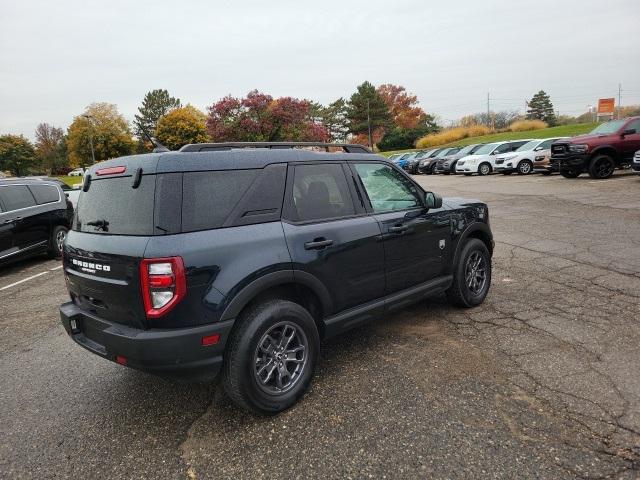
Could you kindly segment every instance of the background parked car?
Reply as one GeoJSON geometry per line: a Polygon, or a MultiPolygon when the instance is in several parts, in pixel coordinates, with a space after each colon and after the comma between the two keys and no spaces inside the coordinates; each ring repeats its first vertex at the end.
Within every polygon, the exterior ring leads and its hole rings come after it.
{"type": "Polygon", "coordinates": [[[48,253],[53,257],[59,256],[73,216],[73,207],[58,183],[37,179],[18,178],[0,180],[0,265],[29,256],[48,253]]]}
{"type": "Polygon", "coordinates": [[[471,175],[476,173],[482,176],[487,175],[493,172],[495,168],[495,160],[496,156],[505,153],[514,151],[531,140],[529,139],[523,139],[523,140],[500,142],[492,143],[484,145],[476,150],[474,154],[463,158],[459,160],[456,166],[456,172],[471,175]]]}
{"type": "Polygon", "coordinates": [[[419,173],[419,164],[421,160],[425,158],[437,149],[429,149],[427,150],[419,151],[413,156],[409,158],[407,163],[404,169],[409,173],[414,175],[419,173]]]}
{"type": "Polygon", "coordinates": [[[402,154],[401,156],[394,160],[394,163],[400,168],[404,169],[405,166],[409,158],[413,156],[416,152],[410,152],[408,153],[402,154]]]}
{"type": "Polygon", "coordinates": [[[436,166],[436,173],[441,173],[448,174],[452,173],[455,174],[455,167],[458,160],[473,153],[484,144],[474,144],[463,147],[455,153],[449,154],[437,161],[436,166]]]}
{"type": "Polygon", "coordinates": [[[68,173],[68,176],[83,176],[84,174],[84,169],[82,168],[76,168],[68,173]]]}
{"type": "Polygon", "coordinates": [[[581,173],[588,172],[591,177],[597,179],[609,178],[616,168],[622,168],[631,164],[634,153],[640,149],[640,116],[617,120],[613,120],[602,124],[597,127],[589,134],[555,142],[551,146],[552,155],[551,159],[553,167],[558,169],[565,178],[577,178],[581,173]]]}
{"type": "Polygon", "coordinates": [[[443,148],[439,150],[420,163],[419,170],[420,173],[433,174],[435,173],[435,168],[438,161],[443,158],[447,155],[457,153],[460,149],[460,147],[451,147],[449,148],[443,148]]]}
{"type": "Polygon", "coordinates": [[[521,175],[532,173],[534,168],[534,163],[537,156],[543,158],[546,154],[550,153],[550,148],[552,143],[561,138],[548,138],[546,139],[540,139],[532,140],[526,143],[513,152],[496,156],[495,163],[495,170],[506,175],[516,172],[521,175]]]}

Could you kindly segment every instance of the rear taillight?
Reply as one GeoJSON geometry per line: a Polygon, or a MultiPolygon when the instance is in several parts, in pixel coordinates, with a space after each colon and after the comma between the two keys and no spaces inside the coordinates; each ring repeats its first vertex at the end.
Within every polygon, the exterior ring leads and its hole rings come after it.
{"type": "Polygon", "coordinates": [[[186,290],[186,280],[183,261],[181,257],[170,257],[166,258],[142,259],[140,266],[140,274],[142,294],[145,310],[147,318],[157,318],[165,314],[184,298],[186,290]]]}

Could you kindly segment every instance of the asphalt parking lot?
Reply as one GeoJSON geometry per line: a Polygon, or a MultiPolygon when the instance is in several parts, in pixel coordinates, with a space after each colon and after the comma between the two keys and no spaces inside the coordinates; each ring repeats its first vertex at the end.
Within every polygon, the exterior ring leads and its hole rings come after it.
{"type": "Polygon", "coordinates": [[[440,298],[431,299],[325,344],[312,388],[300,403],[278,417],[252,417],[232,407],[217,386],[172,383],[110,363],[83,350],[68,339],[58,321],[57,306],[67,298],[59,263],[36,258],[0,271],[0,478],[492,478],[640,478],[640,177],[619,173],[608,181],[535,176],[486,177],[418,176],[419,183],[446,196],[477,198],[488,202],[496,243],[493,284],[485,305],[471,310],[452,309],[440,298]]]}

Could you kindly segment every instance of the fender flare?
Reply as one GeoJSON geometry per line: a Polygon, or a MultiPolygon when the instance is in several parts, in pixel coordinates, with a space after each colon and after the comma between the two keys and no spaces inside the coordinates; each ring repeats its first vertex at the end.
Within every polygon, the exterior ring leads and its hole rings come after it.
{"type": "Polygon", "coordinates": [[[314,276],[307,272],[299,270],[285,270],[268,273],[254,280],[240,290],[229,303],[224,310],[220,318],[220,321],[235,319],[246,305],[259,294],[268,289],[279,285],[294,284],[302,285],[310,289],[318,297],[326,316],[332,312],[332,304],[331,297],[327,289],[321,281],[314,276]]]}
{"type": "Polygon", "coordinates": [[[481,232],[489,238],[492,246],[488,249],[493,256],[494,244],[493,239],[493,235],[489,227],[486,223],[478,222],[474,222],[466,227],[464,231],[461,233],[459,238],[457,242],[453,260],[453,264],[454,268],[458,263],[460,253],[463,244],[466,239],[473,233],[478,231],[481,232]]]}
{"type": "Polygon", "coordinates": [[[589,155],[588,159],[588,163],[592,162],[591,161],[596,155],[603,154],[610,156],[616,162],[618,162],[620,158],[619,152],[611,145],[605,144],[607,145],[600,145],[595,148],[589,155]]]}

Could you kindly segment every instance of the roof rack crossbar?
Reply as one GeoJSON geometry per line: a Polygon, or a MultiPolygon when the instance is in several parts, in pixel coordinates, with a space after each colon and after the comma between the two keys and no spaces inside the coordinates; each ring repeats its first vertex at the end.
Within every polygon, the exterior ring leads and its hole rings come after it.
{"type": "Polygon", "coordinates": [[[225,150],[249,148],[286,149],[313,147],[323,148],[328,152],[330,148],[341,148],[344,153],[372,153],[370,149],[362,145],[357,144],[339,143],[309,142],[224,142],[222,143],[209,143],[189,144],[182,147],[179,151],[184,152],[221,151],[225,150]]]}

